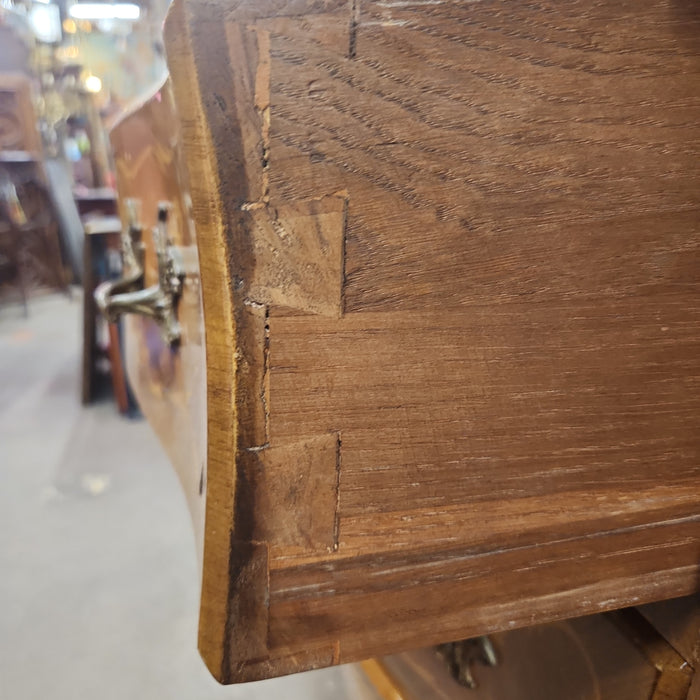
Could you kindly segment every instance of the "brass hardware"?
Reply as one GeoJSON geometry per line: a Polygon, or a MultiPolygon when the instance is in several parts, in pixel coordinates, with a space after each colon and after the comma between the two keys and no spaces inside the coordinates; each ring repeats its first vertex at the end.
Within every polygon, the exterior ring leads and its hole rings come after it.
{"type": "Polygon", "coordinates": [[[472,666],[477,662],[483,665],[493,667],[498,665],[498,658],[489,636],[481,636],[456,642],[439,645],[437,649],[438,654],[443,657],[449,668],[452,677],[460,684],[471,689],[477,688],[478,684],[473,674],[472,666]]]}
{"type": "Polygon", "coordinates": [[[144,269],[145,247],[141,239],[142,233],[140,222],[140,203],[136,200],[126,200],[129,222],[122,234],[122,249],[124,269],[124,276],[117,280],[104,282],[95,289],[94,296],[97,306],[110,322],[116,322],[123,313],[133,313],[153,318],[159,326],[164,339],[168,344],[175,344],[180,341],[181,329],[176,317],[176,304],[181,294],[184,276],[182,260],[178,250],[170,242],[167,235],[167,224],[170,204],[166,202],[159,203],[157,225],[153,230],[158,268],[158,284],[144,288],[144,269]]]}

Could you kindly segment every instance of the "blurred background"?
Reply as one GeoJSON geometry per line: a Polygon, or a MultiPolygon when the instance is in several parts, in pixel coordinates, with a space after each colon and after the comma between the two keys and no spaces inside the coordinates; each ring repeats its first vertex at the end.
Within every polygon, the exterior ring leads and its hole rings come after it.
{"type": "Polygon", "coordinates": [[[121,275],[121,230],[113,157],[108,132],[133,106],[157,93],[166,76],[161,34],[167,0],[130,3],[49,2],[0,0],[0,700],[83,698],[261,698],[266,697],[331,698],[358,697],[360,679],[351,669],[339,668],[238,687],[221,688],[210,677],[196,650],[199,576],[192,524],[178,480],[158,440],[143,418],[125,378],[121,336],[97,314],[91,295],[98,283],[121,275]]]}

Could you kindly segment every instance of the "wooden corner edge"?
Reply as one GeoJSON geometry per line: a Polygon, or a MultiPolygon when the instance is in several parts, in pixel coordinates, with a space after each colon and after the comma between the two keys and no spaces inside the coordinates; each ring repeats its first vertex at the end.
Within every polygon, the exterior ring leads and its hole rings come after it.
{"type": "Polygon", "coordinates": [[[207,397],[207,477],[199,631],[199,650],[210,672],[220,682],[226,681],[226,624],[229,602],[229,567],[235,487],[236,419],[235,396],[235,362],[236,332],[227,265],[228,257],[212,139],[203,109],[196,63],[192,48],[190,5],[186,0],[174,0],[168,12],[164,27],[164,41],[175,101],[182,128],[182,146],[189,177],[200,264],[202,299],[207,324],[205,336],[207,397]]]}

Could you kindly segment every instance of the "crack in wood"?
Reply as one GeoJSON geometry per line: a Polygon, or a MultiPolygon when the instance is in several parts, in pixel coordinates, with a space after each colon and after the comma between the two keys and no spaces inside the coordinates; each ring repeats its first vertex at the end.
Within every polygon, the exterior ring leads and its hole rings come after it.
{"type": "Polygon", "coordinates": [[[349,0],[350,15],[349,28],[349,35],[348,58],[352,59],[356,59],[357,32],[359,23],[360,7],[360,0],[349,0]]]}
{"type": "Polygon", "coordinates": [[[332,551],[337,552],[339,548],[340,516],[340,486],[342,463],[342,456],[341,452],[342,444],[342,437],[340,432],[337,433],[336,454],[336,472],[335,495],[335,514],[334,521],[333,542],[332,551]]]}
{"type": "Polygon", "coordinates": [[[250,30],[255,32],[258,52],[258,58],[255,76],[254,98],[255,108],[260,118],[261,172],[261,192],[260,201],[267,202],[269,197],[270,138],[270,71],[271,65],[270,32],[253,26],[250,30]]]}
{"type": "Polygon", "coordinates": [[[260,394],[260,398],[262,403],[264,418],[264,447],[269,446],[270,436],[270,413],[269,400],[270,378],[270,364],[269,360],[270,346],[270,338],[269,307],[265,307],[265,314],[263,352],[263,363],[262,384],[260,394]]]}

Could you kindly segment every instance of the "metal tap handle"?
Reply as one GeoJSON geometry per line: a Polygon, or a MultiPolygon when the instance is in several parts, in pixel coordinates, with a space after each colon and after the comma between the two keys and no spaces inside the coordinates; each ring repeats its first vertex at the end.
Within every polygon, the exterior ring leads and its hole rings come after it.
{"type": "Polygon", "coordinates": [[[125,268],[130,272],[120,279],[102,283],[94,290],[94,299],[100,311],[111,322],[116,322],[123,313],[133,313],[152,318],[158,323],[165,341],[170,344],[178,343],[181,335],[181,329],[175,315],[175,306],[182,289],[183,268],[179,255],[167,238],[167,221],[170,204],[164,202],[158,204],[158,225],[153,231],[158,267],[158,283],[147,288],[143,288],[144,278],[144,259],[145,249],[141,239],[141,227],[136,218],[138,209],[129,203],[134,200],[126,200],[129,219],[127,230],[122,234],[122,244],[125,268]]]}

